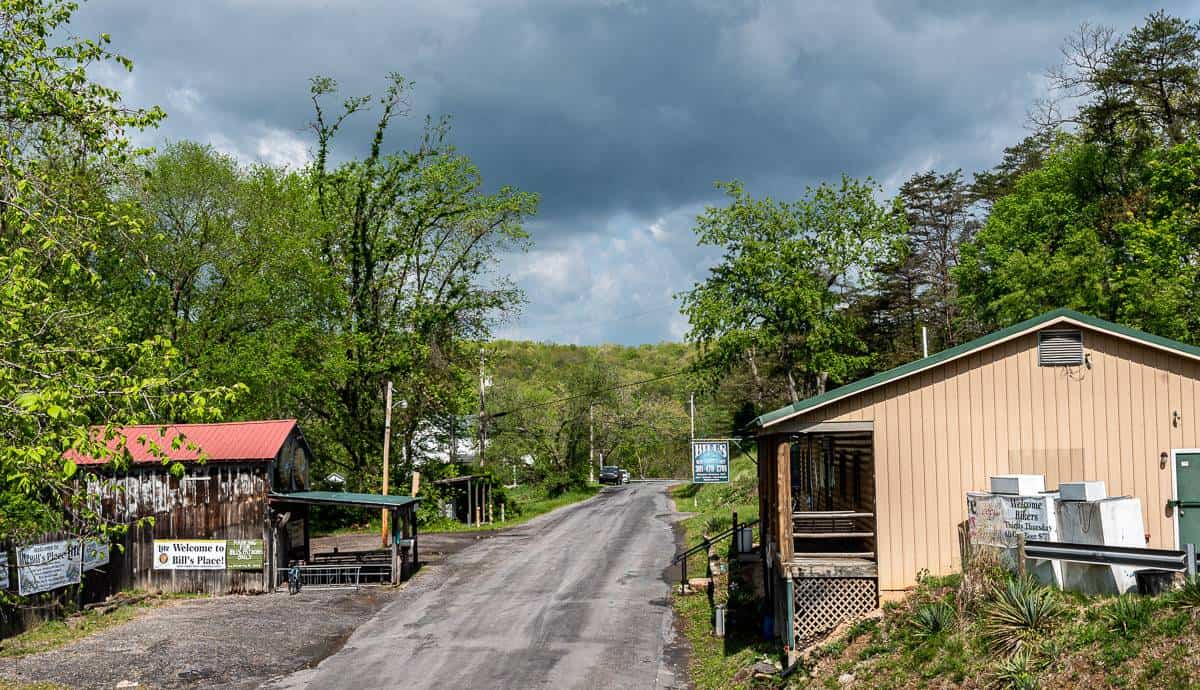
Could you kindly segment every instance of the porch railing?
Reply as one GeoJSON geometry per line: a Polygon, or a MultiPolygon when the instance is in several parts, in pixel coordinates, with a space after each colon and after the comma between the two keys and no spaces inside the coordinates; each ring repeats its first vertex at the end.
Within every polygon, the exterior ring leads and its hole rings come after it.
{"type": "Polygon", "coordinates": [[[797,555],[823,557],[845,557],[874,558],[876,553],[870,549],[875,536],[875,513],[845,510],[841,511],[805,511],[793,513],[793,541],[806,543],[806,548],[796,548],[797,555]],[[814,545],[828,542],[829,549],[813,550],[814,545]]]}

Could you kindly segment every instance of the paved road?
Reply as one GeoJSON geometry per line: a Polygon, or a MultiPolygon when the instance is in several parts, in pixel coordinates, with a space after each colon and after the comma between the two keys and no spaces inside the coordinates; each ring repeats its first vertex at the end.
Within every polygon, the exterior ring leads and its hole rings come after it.
{"type": "Polygon", "coordinates": [[[354,632],[343,649],[313,668],[276,681],[275,688],[649,688],[682,686],[670,661],[673,634],[669,585],[662,575],[676,546],[664,484],[639,483],[609,488],[595,498],[536,519],[527,524],[483,540],[446,560],[446,580],[423,588],[420,576],[411,589],[354,632]]]}

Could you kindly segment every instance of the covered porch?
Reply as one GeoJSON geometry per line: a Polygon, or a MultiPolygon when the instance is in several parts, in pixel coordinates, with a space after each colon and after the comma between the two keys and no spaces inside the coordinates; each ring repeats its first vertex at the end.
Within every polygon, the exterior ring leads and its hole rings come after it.
{"type": "Polygon", "coordinates": [[[366,509],[387,511],[389,530],[386,546],[364,551],[311,553],[308,535],[304,535],[303,558],[295,559],[296,552],[271,553],[272,567],[271,581],[275,586],[286,579],[287,560],[300,560],[305,585],[317,587],[348,587],[371,583],[398,584],[409,577],[419,566],[419,559],[416,508],[419,499],[415,497],[326,491],[300,491],[288,493],[271,493],[268,497],[275,520],[298,507],[329,505],[348,506],[366,509]]]}
{"type": "Polygon", "coordinates": [[[812,643],[840,623],[868,613],[878,606],[878,586],[875,469],[872,422],[854,421],[785,426],[759,436],[759,487],[765,584],[775,611],[776,630],[790,652],[812,643]]]}

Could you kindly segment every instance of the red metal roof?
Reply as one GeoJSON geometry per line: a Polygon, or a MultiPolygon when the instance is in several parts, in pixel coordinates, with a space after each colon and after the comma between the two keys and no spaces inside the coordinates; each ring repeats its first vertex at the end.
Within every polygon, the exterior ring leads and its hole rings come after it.
{"type": "MultiPolygon", "coordinates": [[[[184,462],[197,460],[202,453],[207,461],[268,461],[274,458],[297,423],[295,419],[203,424],[141,425],[118,428],[116,437],[107,442],[109,449],[118,450],[124,438],[125,446],[135,463],[161,463],[162,459],[151,452],[151,442],[165,452],[171,460],[184,462]],[[183,440],[178,449],[172,449],[172,442],[181,436],[183,440]],[[199,448],[188,448],[192,444],[199,448]]],[[[71,450],[65,456],[81,464],[103,464],[104,459],[85,456],[71,450]]],[[[94,433],[101,433],[103,429],[97,428],[94,433]]]]}

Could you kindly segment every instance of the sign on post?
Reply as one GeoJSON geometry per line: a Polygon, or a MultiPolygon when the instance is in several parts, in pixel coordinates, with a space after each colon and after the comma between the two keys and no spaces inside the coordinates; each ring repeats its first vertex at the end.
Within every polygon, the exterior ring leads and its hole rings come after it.
{"type": "Polygon", "coordinates": [[[729,465],[729,442],[724,440],[693,440],[691,444],[693,483],[728,483],[730,474],[729,465]]]}
{"type": "Polygon", "coordinates": [[[79,540],[65,540],[16,548],[18,576],[18,594],[28,595],[80,583],[82,570],[82,551],[79,540]]]}

